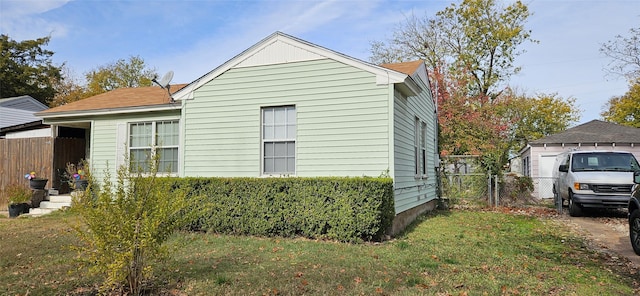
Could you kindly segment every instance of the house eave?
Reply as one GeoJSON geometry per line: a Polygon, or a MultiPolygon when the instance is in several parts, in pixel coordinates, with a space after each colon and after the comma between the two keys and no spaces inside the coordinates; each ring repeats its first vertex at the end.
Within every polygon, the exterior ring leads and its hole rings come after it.
{"type": "Polygon", "coordinates": [[[75,117],[98,116],[102,115],[121,114],[141,113],[165,111],[180,110],[182,105],[179,101],[174,103],[168,104],[153,105],[119,108],[96,109],[92,110],[69,111],[57,112],[43,112],[34,114],[42,119],[45,124],[47,119],[75,117]]]}

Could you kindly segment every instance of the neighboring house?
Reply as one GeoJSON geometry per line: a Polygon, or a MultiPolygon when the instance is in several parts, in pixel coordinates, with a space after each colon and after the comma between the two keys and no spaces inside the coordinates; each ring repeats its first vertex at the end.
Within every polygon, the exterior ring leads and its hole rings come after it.
{"type": "Polygon", "coordinates": [[[597,120],[593,120],[588,122],[566,130],[566,131],[548,136],[540,139],[529,142],[527,146],[521,150],[519,156],[522,162],[521,166],[523,175],[532,177],[534,179],[536,186],[534,193],[538,198],[552,198],[552,171],[556,156],[562,152],[569,150],[610,150],[627,151],[632,153],[640,160],[640,129],[597,120]]]}
{"type": "Polygon", "coordinates": [[[8,184],[27,184],[23,176],[32,171],[39,177],[48,179],[47,189],[60,189],[63,193],[68,190],[65,183],[61,181],[61,173],[64,169],[67,162],[74,162],[85,157],[85,150],[84,130],[65,127],[52,127],[42,123],[42,119],[33,114],[49,108],[30,96],[26,95],[18,97],[0,99],[0,193],[8,184]]]}
{"type": "Polygon", "coordinates": [[[46,136],[50,135],[50,131],[49,127],[42,124],[42,119],[34,115],[34,113],[48,109],[48,107],[30,96],[26,95],[23,96],[0,99],[0,138],[4,138],[8,135],[11,137],[23,137],[46,136]],[[21,134],[17,132],[29,130],[30,132],[26,134],[21,134]]]}
{"type": "Polygon", "coordinates": [[[79,126],[89,131],[89,156],[93,171],[99,178],[106,169],[112,172],[129,157],[135,165],[154,149],[160,152],[160,168],[176,176],[239,177],[295,176],[304,177],[331,176],[378,176],[387,174],[394,179],[396,218],[392,232],[400,231],[420,213],[434,208],[436,203],[436,169],[438,165],[436,112],[424,63],[420,61],[379,66],[356,59],[285,34],[276,32],[205,75],[185,86],[171,86],[172,98],[160,87],[120,89],[39,113],[46,123],[56,126],[79,126]]]}

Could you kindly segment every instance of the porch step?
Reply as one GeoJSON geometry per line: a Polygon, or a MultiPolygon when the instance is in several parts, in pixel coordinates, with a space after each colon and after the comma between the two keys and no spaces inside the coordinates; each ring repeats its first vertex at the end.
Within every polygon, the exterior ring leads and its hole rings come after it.
{"type": "Polygon", "coordinates": [[[28,216],[36,217],[49,214],[53,212],[66,207],[70,207],[72,199],[71,195],[49,195],[49,201],[42,201],[39,208],[31,208],[28,214],[23,215],[28,216]]]}

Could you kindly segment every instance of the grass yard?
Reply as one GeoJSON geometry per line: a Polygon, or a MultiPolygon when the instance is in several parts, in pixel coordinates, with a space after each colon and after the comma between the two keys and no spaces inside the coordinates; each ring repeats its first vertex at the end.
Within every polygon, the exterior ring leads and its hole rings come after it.
{"type": "MultiPolygon", "coordinates": [[[[172,295],[552,295],[631,295],[639,293],[639,275],[607,263],[607,257],[590,250],[585,242],[556,221],[501,213],[469,210],[438,211],[422,217],[401,237],[382,243],[349,244],[301,239],[243,237],[200,233],[177,233],[168,243],[170,258],[153,263],[156,270],[153,294],[172,295]]],[[[0,295],[93,295],[97,290],[98,277],[87,275],[86,269],[79,268],[75,262],[77,255],[71,248],[77,241],[69,223],[77,220],[73,213],[58,213],[38,218],[0,219],[0,295]]]]}

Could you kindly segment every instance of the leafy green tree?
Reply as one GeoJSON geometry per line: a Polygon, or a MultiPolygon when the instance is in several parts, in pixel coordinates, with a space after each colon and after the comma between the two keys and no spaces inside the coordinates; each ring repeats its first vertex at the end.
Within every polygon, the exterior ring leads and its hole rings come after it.
{"type": "Polygon", "coordinates": [[[50,37],[45,37],[34,40],[26,40],[19,42],[13,40],[7,35],[1,34],[0,39],[0,97],[4,98],[25,95],[29,95],[46,105],[54,96],[56,92],[54,85],[60,82],[61,78],[61,67],[55,66],[51,59],[54,52],[43,48],[50,42],[50,37]]]}
{"type": "Polygon", "coordinates": [[[91,95],[95,95],[119,88],[134,87],[149,86],[153,85],[151,79],[157,75],[155,69],[147,68],[143,59],[138,56],[131,56],[128,60],[120,59],[116,62],[97,67],[86,74],[87,86],[87,92],[91,95]]]}
{"type": "Polygon", "coordinates": [[[612,122],[633,127],[640,128],[640,79],[638,79],[623,96],[613,97],[607,102],[601,115],[606,121],[612,122]]]}
{"type": "Polygon", "coordinates": [[[101,184],[94,182],[89,170],[89,188],[74,201],[74,210],[78,212],[83,224],[75,227],[83,244],[78,248],[81,254],[80,259],[86,263],[92,273],[104,275],[105,279],[101,287],[103,292],[116,291],[128,295],[140,295],[152,276],[154,260],[160,260],[165,253],[163,245],[172,233],[186,223],[188,214],[184,211],[187,203],[186,194],[172,189],[169,182],[160,182],[156,177],[158,170],[158,157],[150,161],[151,174],[143,173],[140,169],[132,171],[128,166],[121,166],[117,171],[116,183],[112,182],[107,170],[101,184]]]}
{"type": "Polygon", "coordinates": [[[564,131],[579,120],[580,116],[580,111],[575,105],[577,99],[570,97],[565,99],[561,97],[556,93],[551,94],[539,94],[535,97],[531,98],[524,96],[513,95],[515,99],[509,104],[509,116],[513,117],[514,126],[512,126],[513,134],[514,148],[519,149],[528,142],[553,134],[564,131]]]}
{"type": "Polygon", "coordinates": [[[517,48],[526,41],[537,42],[530,38],[530,31],[523,27],[530,13],[527,6],[519,1],[503,7],[498,0],[464,0],[459,5],[453,4],[441,11],[437,12],[434,18],[425,17],[421,19],[414,16],[409,17],[399,28],[388,42],[373,42],[371,50],[372,54],[371,61],[375,63],[387,63],[418,59],[425,60],[431,72],[446,65],[448,69],[439,71],[448,75],[471,81],[467,86],[470,96],[487,96],[494,100],[500,92],[498,88],[499,84],[507,81],[510,76],[519,72],[520,68],[514,65],[514,59],[524,51],[517,48]]]}

